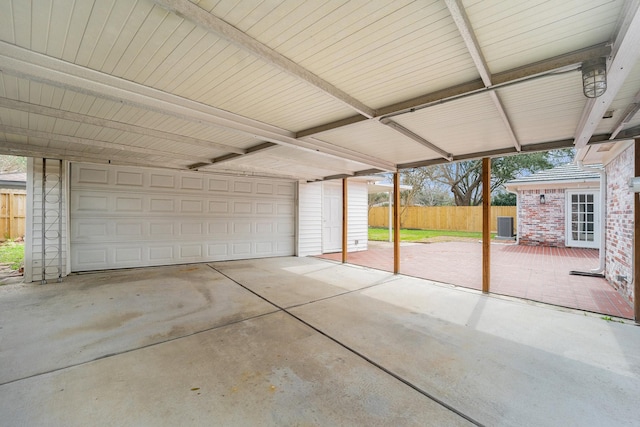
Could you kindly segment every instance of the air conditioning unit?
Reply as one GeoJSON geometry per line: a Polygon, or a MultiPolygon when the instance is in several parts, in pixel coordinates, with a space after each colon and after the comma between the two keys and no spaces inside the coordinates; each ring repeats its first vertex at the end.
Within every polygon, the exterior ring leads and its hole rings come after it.
{"type": "Polygon", "coordinates": [[[514,235],[513,230],[513,217],[497,217],[497,234],[496,239],[512,239],[514,235]]]}

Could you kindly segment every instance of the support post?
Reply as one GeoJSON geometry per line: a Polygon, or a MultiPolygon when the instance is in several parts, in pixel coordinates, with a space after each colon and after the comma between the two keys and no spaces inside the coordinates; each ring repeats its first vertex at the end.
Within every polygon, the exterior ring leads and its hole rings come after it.
{"type": "MultiPolygon", "coordinates": [[[[634,193],[634,227],[633,250],[633,278],[634,288],[633,292],[634,304],[634,319],[636,323],[640,323],[640,193],[634,193]]],[[[640,138],[636,138],[634,148],[634,176],[640,176],[640,138]]]]}
{"type": "Polygon", "coordinates": [[[46,210],[47,202],[47,159],[43,158],[42,161],[42,214],[40,217],[42,220],[42,231],[41,235],[42,249],[42,279],[40,282],[41,285],[46,285],[47,283],[46,273],[47,269],[46,246],[45,240],[47,229],[46,231],[47,223],[47,208],[46,210]]]}
{"type": "Polygon", "coordinates": [[[62,231],[63,199],[63,166],[64,162],[61,158],[59,161],[58,190],[59,194],[58,201],[58,282],[62,282],[63,273],[62,254],[63,251],[62,246],[62,231]]]}
{"type": "Polygon", "coordinates": [[[342,263],[347,263],[348,235],[348,228],[347,230],[348,222],[348,201],[347,178],[343,178],[342,183],[342,263]]]}
{"type": "Polygon", "coordinates": [[[400,182],[399,184],[400,177],[398,172],[394,172],[393,209],[393,218],[394,240],[394,274],[398,274],[400,271],[400,182]]]}
{"type": "Polygon", "coordinates": [[[482,159],[482,193],[483,197],[482,246],[482,293],[488,293],[490,289],[490,243],[491,237],[490,232],[491,198],[491,159],[487,157],[482,159]]]}
{"type": "Polygon", "coordinates": [[[393,241],[393,231],[392,233],[393,228],[393,224],[392,205],[392,196],[393,192],[390,190],[388,193],[388,231],[389,237],[388,241],[391,242],[393,241]]]}

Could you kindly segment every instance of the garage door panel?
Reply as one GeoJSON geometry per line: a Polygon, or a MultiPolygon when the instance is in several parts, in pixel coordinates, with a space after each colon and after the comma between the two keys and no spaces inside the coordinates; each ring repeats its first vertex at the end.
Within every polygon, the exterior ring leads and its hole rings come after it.
{"type": "Polygon", "coordinates": [[[151,239],[158,240],[156,239],[162,240],[175,237],[175,233],[176,225],[174,221],[154,221],[156,220],[148,222],[149,236],[151,239]]]}
{"type": "Polygon", "coordinates": [[[229,192],[229,186],[230,182],[228,179],[216,178],[209,178],[208,183],[208,188],[210,192],[214,192],[225,193],[229,192]]]}
{"type": "Polygon", "coordinates": [[[108,263],[108,252],[107,248],[82,248],[85,250],[80,250],[76,247],[77,248],[72,248],[72,257],[81,268],[88,269],[100,268],[108,263]]]}
{"type": "Polygon", "coordinates": [[[143,247],[116,247],[114,251],[115,262],[118,264],[133,266],[137,265],[143,261],[143,247]]]}
{"type": "Polygon", "coordinates": [[[204,179],[201,177],[188,177],[182,176],[180,183],[180,188],[186,190],[193,190],[202,191],[204,188],[204,179]]]}
{"type": "Polygon", "coordinates": [[[208,225],[209,234],[215,237],[223,237],[229,234],[229,228],[230,224],[224,220],[224,222],[220,221],[221,222],[215,221],[217,222],[210,222],[208,225]]]}
{"type": "Polygon", "coordinates": [[[197,262],[203,259],[203,250],[202,245],[198,244],[184,244],[180,246],[180,260],[187,262],[197,262]]]}
{"type": "Polygon", "coordinates": [[[228,201],[213,200],[209,202],[209,212],[212,214],[226,214],[230,213],[230,209],[228,201]]]}
{"type": "Polygon", "coordinates": [[[248,181],[242,181],[238,180],[233,183],[233,192],[243,194],[241,193],[249,194],[253,193],[253,183],[248,181]]]}
{"type": "Polygon", "coordinates": [[[153,265],[162,264],[169,264],[175,259],[174,253],[174,249],[173,245],[157,245],[154,247],[149,247],[149,263],[153,265]]]}
{"type": "Polygon", "coordinates": [[[71,184],[71,222],[72,270],[76,271],[226,260],[272,256],[294,255],[295,214],[295,183],[290,181],[252,178],[203,175],[191,172],[171,171],[101,165],[73,164],[71,184]]]}
{"type": "Polygon", "coordinates": [[[154,213],[163,214],[176,212],[176,205],[175,200],[170,198],[156,197],[150,197],[149,204],[149,213],[154,213]]]}
{"type": "Polygon", "coordinates": [[[79,219],[71,224],[71,240],[76,241],[79,239],[89,240],[94,238],[101,239],[105,239],[108,235],[108,224],[101,220],[79,219]]]}
{"type": "Polygon", "coordinates": [[[256,253],[260,254],[265,253],[270,253],[274,251],[273,242],[267,241],[269,242],[256,242],[256,253]]]}
{"type": "Polygon", "coordinates": [[[151,172],[149,175],[149,187],[152,189],[157,189],[161,190],[172,189],[176,188],[176,176],[168,174],[156,173],[151,172]]]}
{"type": "Polygon", "coordinates": [[[288,239],[282,239],[284,240],[280,240],[276,241],[276,249],[277,253],[282,254],[291,253],[293,253],[295,250],[294,242],[288,239]]]}
{"type": "Polygon", "coordinates": [[[113,222],[113,226],[115,229],[114,237],[118,240],[127,239],[125,238],[139,239],[143,237],[146,233],[145,232],[146,224],[141,221],[137,221],[113,222]]]}
{"type": "Polygon", "coordinates": [[[109,184],[108,179],[109,176],[108,171],[103,168],[94,168],[85,164],[82,168],[78,169],[77,173],[75,176],[75,184],[87,184],[91,185],[100,184],[107,185],[109,184]]]}
{"type": "Polygon", "coordinates": [[[203,206],[203,200],[183,199],[180,203],[180,213],[189,214],[201,214],[205,213],[203,206]]]}
{"type": "Polygon", "coordinates": [[[275,201],[239,199],[229,197],[229,200],[217,200],[206,194],[199,199],[177,195],[176,196],[138,195],[124,194],[114,191],[79,189],[72,193],[71,209],[76,215],[80,215],[84,212],[91,215],[137,214],[141,213],[162,216],[168,213],[201,216],[205,214],[222,217],[231,215],[248,217],[252,218],[268,216],[273,217],[294,216],[295,208],[293,201],[275,201]]]}
{"type": "Polygon", "coordinates": [[[251,215],[255,213],[255,211],[253,208],[253,202],[248,200],[244,200],[240,201],[232,201],[232,213],[242,215],[251,215]]]}
{"type": "Polygon", "coordinates": [[[120,186],[126,186],[143,187],[143,180],[144,176],[142,172],[124,171],[116,171],[115,178],[115,183],[120,186]]]}
{"type": "Polygon", "coordinates": [[[275,220],[260,220],[256,221],[242,220],[235,220],[231,218],[212,219],[208,221],[202,221],[176,220],[171,222],[167,221],[157,221],[153,219],[141,220],[106,218],[108,219],[92,219],[77,218],[72,223],[72,230],[71,235],[72,243],[112,243],[132,241],[159,241],[164,240],[179,241],[183,240],[192,241],[196,237],[209,240],[244,239],[266,239],[275,240],[289,237],[294,233],[294,227],[292,223],[275,220]]]}
{"type": "Polygon", "coordinates": [[[293,222],[292,222],[286,221],[288,222],[277,222],[276,227],[277,225],[277,232],[280,234],[287,236],[293,234],[295,231],[295,227],[293,222]]]}
{"type": "Polygon", "coordinates": [[[291,181],[241,177],[225,176],[199,175],[193,172],[172,171],[144,168],[125,167],[109,165],[98,165],[74,163],[71,179],[71,186],[76,189],[85,188],[97,189],[101,188],[116,189],[125,191],[129,188],[143,187],[147,193],[181,190],[182,194],[194,193],[200,195],[204,192],[215,194],[245,195],[249,194],[253,196],[264,197],[280,196],[292,198],[295,196],[295,182],[291,181]]]}
{"type": "Polygon", "coordinates": [[[229,253],[229,248],[227,243],[215,243],[207,245],[208,257],[212,260],[218,261],[219,260],[224,260],[228,259],[229,253]]]}
{"type": "Polygon", "coordinates": [[[76,195],[72,195],[72,209],[78,212],[107,212],[110,210],[109,203],[109,197],[106,195],[78,194],[74,194],[76,195]]]}

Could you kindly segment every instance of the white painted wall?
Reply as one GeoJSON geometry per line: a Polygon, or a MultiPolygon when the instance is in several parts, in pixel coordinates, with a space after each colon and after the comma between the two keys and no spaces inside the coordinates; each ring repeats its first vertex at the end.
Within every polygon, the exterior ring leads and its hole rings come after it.
{"type": "Polygon", "coordinates": [[[307,183],[301,182],[298,186],[298,256],[318,255],[322,253],[322,182],[307,183]]]}
{"type": "Polygon", "coordinates": [[[367,249],[368,237],[368,193],[367,182],[349,181],[348,184],[348,231],[347,235],[348,243],[348,252],[362,251],[367,249]]]}

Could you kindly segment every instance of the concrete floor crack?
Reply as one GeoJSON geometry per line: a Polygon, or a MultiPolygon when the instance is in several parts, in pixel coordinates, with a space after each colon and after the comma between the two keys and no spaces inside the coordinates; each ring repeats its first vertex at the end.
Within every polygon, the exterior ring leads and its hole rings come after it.
{"type": "MultiPolygon", "coordinates": [[[[371,365],[406,385],[422,395],[473,424],[480,427],[484,426],[483,424],[452,406],[425,390],[416,385],[360,352],[289,311],[290,308],[298,307],[313,303],[311,302],[290,307],[282,307],[260,294],[254,291],[230,276],[210,265],[207,265],[212,269],[238,285],[239,286],[277,308],[288,315],[341,347],[364,360],[371,365]]],[[[386,280],[381,283],[375,283],[366,287],[342,293],[341,294],[317,300],[318,301],[336,297],[360,291],[363,289],[374,287],[389,282],[386,280]]]]}

